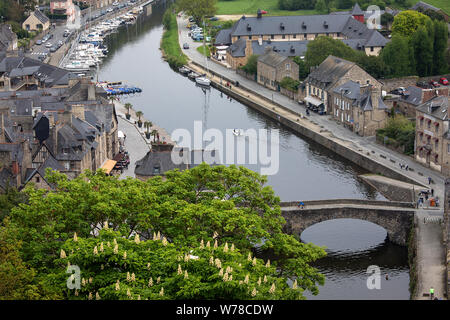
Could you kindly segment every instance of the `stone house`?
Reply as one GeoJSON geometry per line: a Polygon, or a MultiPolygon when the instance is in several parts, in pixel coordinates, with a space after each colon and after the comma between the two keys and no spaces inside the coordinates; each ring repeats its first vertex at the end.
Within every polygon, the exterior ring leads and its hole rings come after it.
{"type": "Polygon", "coordinates": [[[60,15],[66,15],[67,19],[67,21],[72,22],[74,21],[75,17],[75,7],[72,1],[73,0],[51,0],[50,3],[50,10],[51,14],[60,15]]]}
{"type": "Polygon", "coordinates": [[[5,24],[0,24],[0,52],[3,51],[13,51],[18,49],[18,45],[17,36],[12,30],[11,25],[5,24]]]}
{"type": "Polygon", "coordinates": [[[299,80],[299,68],[297,64],[291,59],[287,57],[283,56],[278,53],[273,51],[271,47],[266,47],[266,53],[258,57],[257,68],[257,82],[262,85],[271,89],[274,90],[280,91],[280,84],[283,78],[287,77],[291,78],[295,80],[299,80]]]}
{"type": "Polygon", "coordinates": [[[304,81],[303,87],[299,87],[299,101],[305,103],[311,108],[318,109],[328,113],[333,113],[333,102],[331,96],[336,87],[350,81],[356,82],[361,85],[369,84],[373,86],[375,90],[381,91],[382,84],[369,74],[353,62],[352,62],[330,55],[317,67],[312,71],[304,81]]]}
{"type": "Polygon", "coordinates": [[[425,89],[415,86],[410,86],[406,88],[406,92],[404,95],[391,99],[394,110],[396,113],[400,113],[409,118],[415,119],[416,115],[416,111],[417,107],[433,98],[433,97],[442,95],[449,96],[449,89],[446,87],[442,87],[430,89],[425,89]]]}
{"type": "Polygon", "coordinates": [[[411,10],[415,10],[421,12],[428,10],[431,10],[441,14],[444,18],[447,23],[449,20],[449,15],[441,9],[431,5],[425,2],[421,1],[418,1],[412,8],[411,6],[411,10]]]}
{"type": "Polygon", "coordinates": [[[448,96],[437,96],[426,102],[418,107],[416,113],[416,135],[415,139],[416,143],[415,158],[416,160],[433,169],[441,172],[446,175],[450,175],[450,141],[449,126],[448,109],[449,107],[448,96]]]}
{"type": "Polygon", "coordinates": [[[216,39],[215,45],[231,45],[228,49],[227,60],[228,64],[233,67],[240,64],[228,60],[242,58],[240,63],[244,64],[242,57],[248,58],[248,51],[244,49],[249,46],[245,40],[255,41],[261,45],[270,42],[295,42],[299,41],[306,42],[311,41],[320,36],[326,36],[341,40],[346,44],[356,50],[364,51],[368,55],[378,55],[388,42],[377,30],[368,28],[364,22],[364,12],[356,5],[353,12],[342,14],[316,15],[292,16],[270,16],[264,17],[259,10],[256,17],[247,17],[243,16],[229,29],[221,30],[216,39]]]}
{"type": "Polygon", "coordinates": [[[35,11],[30,14],[26,20],[22,23],[22,27],[24,30],[31,31],[43,31],[47,30],[50,26],[50,22],[49,18],[40,11],[36,9],[35,11]]]}
{"type": "Polygon", "coordinates": [[[118,125],[117,116],[113,105],[109,102],[103,89],[97,87],[87,79],[82,79],[70,88],[57,88],[21,92],[20,97],[14,92],[0,92],[0,165],[4,182],[0,180],[0,185],[6,185],[6,179],[13,177],[15,187],[19,188],[30,182],[34,183],[38,186],[47,188],[51,187],[45,179],[45,168],[51,168],[63,172],[70,178],[75,177],[87,169],[95,171],[119,152],[118,125]]]}
{"type": "Polygon", "coordinates": [[[332,114],[333,118],[354,132],[361,136],[372,136],[376,134],[376,130],[382,128],[386,125],[388,108],[384,103],[381,94],[380,88],[370,84],[361,84],[353,81],[349,81],[333,89],[331,96],[332,106],[332,114]]]}
{"type": "Polygon", "coordinates": [[[35,90],[39,88],[63,88],[68,87],[77,81],[76,76],[67,70],[59,68],[25,56],[21,52],[7,53],[0,53],[0,91],[12,91],[35,90]]]}
{"type": "Polygon", "coordinates": [[[166,172],[172,170],[176,169],[180,171],[193,168],[204,162],[208,163],[213,166],[221,163],[218,160],[219,153],[215,150],[190,150],[187,148],[174,148],[174,146],[170,144],[161,144],[157,145],[153,144],[151,150],[140,160],[136,162],[135,172],[136,178],[144,181],[155,176],[161,176],[164,178],[166,172]],[[172,153],[174,152],[178,153],[179,158],[182,159],[181,163],[175,163],[172,159],[172,153]]]}

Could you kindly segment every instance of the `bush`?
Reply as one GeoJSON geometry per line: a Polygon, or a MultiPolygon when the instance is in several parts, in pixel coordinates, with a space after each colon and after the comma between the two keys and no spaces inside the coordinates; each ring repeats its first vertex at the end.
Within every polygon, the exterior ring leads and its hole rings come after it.
{"type": "Polygon", "coordinates": [[[394,117],[389,118],[388,122],[385,128],[377,130],[376,134],[378,139],[382,140],[388,145],[394,145],[395,147],[402,146],[404,147],[404,154],[414,154],[415,128],[415,123],[409,120],[405,117],[401,115],[397,115],[394,117]],[[388,139],[384,139],[385,136],[388,139]]]}
{"type": "Polygon", "coordinates": [[[170,8],[169,8],[164,15],[163,20],[165,31],[164,31],[161,43],[161,48],[164,54],[166,60],[172,68],[179,68],[187,63],[187,58],[181,50],[179,43],[178,32],[178,28],[175,14],[173,14],[170,8]]]}
{"type": "Polygon", "coordinates": [[[280,85],[281,87],[287,89],[287,90],[296,92],[300,83],[298,80],[295,80],[289,77],[285,77],[281,80],[280,85]]]}
{"type": "Polygon", "coordinates": [[[239,68],[243,70],[247,73],[250,74],[256,74],[257,72],[257,65],[258,55],[251,55],[248,59],[246,65],[245,65],[239,68]]]}

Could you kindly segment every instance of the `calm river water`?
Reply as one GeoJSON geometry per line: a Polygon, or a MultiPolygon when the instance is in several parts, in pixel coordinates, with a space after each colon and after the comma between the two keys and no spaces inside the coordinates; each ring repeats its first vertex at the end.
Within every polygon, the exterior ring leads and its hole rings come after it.
{"type": "MultiPolygon", "coordinates": [[[[173,71],[161,57],[159,46],[163,30],[161,23],[166,4],[162,1],[153,7],[153,14],[147,17],[141,16],[135,25],[122,27],[119,32],[111,35],[106,41],[110,54],[99,69],[98,80],[116,81],[120,80],[142,88],[144,93],[123,100],[133,104],[134,109],[143,111],[145,118],[163,127],[171,134],[175,129],[183,128],[189,130],[193,136],[194,121],[206,120],[205,127],[220,129],[224,134],[226,129],[240,128],[245,129],[280,129],[279,147],[279,172],[268,177],[268,181],[282,201],[339,198],[384,199],[378,192],[360,180],[357,175],[367,172],[335,154],[279,125],[267,117],[213,89],[205,93],[187,78],[173,71]]],[[[303,241],[327,247],[328,257],[317,262],[316,266],[326,277],[326,282],[318,296],[307,295],[308,299],[409,299],[409,279],[406,249],[392,244],[386,241],[386,231],[377,225],[364,221],[349,219],[340,219],[319,223],[305,230],[301,236],[303,241]],[[371,265],[378,265],[383,275],[380,290],[368,290],[366,284],[367,279],[366,268],[371,265]],[[384,279],[385,273],[389,274],[389,282],[384,279]]],[[[256,165],[247,166],[258,172],[260,168],[256,165]]]]}

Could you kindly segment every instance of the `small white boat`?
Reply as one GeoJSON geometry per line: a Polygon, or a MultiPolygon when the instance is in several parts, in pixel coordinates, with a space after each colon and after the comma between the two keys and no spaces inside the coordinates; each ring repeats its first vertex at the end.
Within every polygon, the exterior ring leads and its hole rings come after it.
{"type": "Polygon", "coordinates": [[[179,67],[179,72],[184,75],[188,74],[190,71],[191,70],[186,67],[181,67],[180,69],[179,67]]]}
{"type": "Polygon", "coordinates": [[[235,136],[239,136],[242,135],[241,130],[239,129],[233,129],[233,133],[235,136]]]}
{"type": "Polygon", "coordinates": [[[204,76],[200,76],[202,77],[198,77],[195,79],[197,84],[204,86],[210,86],[211,82],[211,80],[210,80],[204,76]]]}
{"type": "Polygon", "coordinates": [[[193,79],[199,77],[200,75],[194,72],[190,72],[188,75],[189,78],[193,79]]]}

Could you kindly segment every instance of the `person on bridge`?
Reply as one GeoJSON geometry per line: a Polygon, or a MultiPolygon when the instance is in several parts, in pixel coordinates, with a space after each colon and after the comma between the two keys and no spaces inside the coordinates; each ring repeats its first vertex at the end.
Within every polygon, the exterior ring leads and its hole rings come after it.
{"type": "Polygon", "coordinates": [[[304,202],[300,201],[298,205],[298,208],[299,206],[302,210],[304,207],[304,202]]]}

